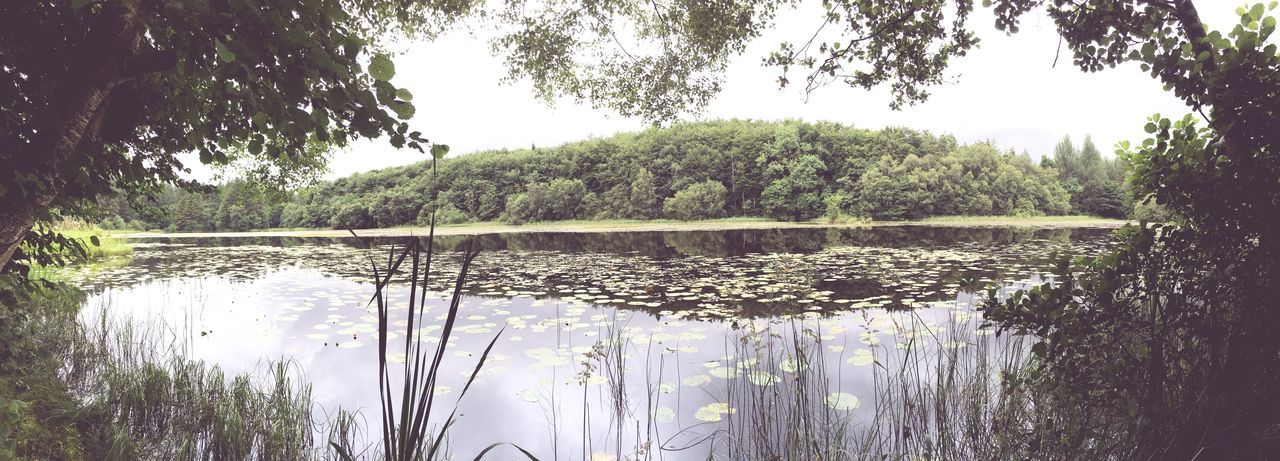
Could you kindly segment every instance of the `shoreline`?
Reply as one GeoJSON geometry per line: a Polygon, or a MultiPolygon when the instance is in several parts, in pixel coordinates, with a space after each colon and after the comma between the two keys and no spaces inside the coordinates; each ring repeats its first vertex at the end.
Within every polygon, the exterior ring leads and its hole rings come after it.
{"type": "MultiPolygon", "coordinates": [[[[491,222],[436,226],[435,235],[441,236],[513,233],[581,233],[635,232],[725,231],[729,230],[856,228],[917,226],[940,227],[1022,227],[1045,228],[1117,228],[1133,221],[1103,218],[1072,216],[1053,216],[1049,217],[940,217],[921,220],[850,223],[829,223],[816,221],[796,222],[746,218],[735,218],[700,221],[561,221],[515,225],[491,222]]],[[[351,237],[350,231],[335,229],[269,229],[239,232],[192,232],[188,233],[132,232],[114,233],[113,237],[129,239],[178,238],[289,237],[351,237]]],[[[356,229],[356,234],[362,237],[382,237],[427,236],[429,227],[414,227],[356,229]]]]}

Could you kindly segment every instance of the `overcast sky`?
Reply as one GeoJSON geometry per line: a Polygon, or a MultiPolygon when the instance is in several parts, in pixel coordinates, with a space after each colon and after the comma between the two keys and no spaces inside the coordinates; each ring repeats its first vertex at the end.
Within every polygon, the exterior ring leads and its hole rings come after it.
{"type": "MultiPolygon", "coordinates": [[[[929,101],[897,111],[890,110],[888,90],[865,91],[834,84],[820,89],[806,101],[798,88],[777,89],[778,69],[761,67],[760,61],[782,41],[801,42],[813,32],[816,17],[805,11],[783,12],[775,29],[754,42],[745,54],[732,63],[722,92],[696,120],[725,118],[829,120],[870,129],[901,126],[955,135],[961,142],[992,140],[999,146],[1042,155],[1068,133],[1078,142],[1088,133],[1108,156],[1117,140],[1142,140],[1145,117],[1157,112],[1170,116],[1182,116],[1188,109],[1134,64],[1087,75],[1073,67],[1066,49],[1056,67],[1053,63],[1059,40],[1049,19],[1040,11],[1027,16],[1019,34],[1008,38],[994,29],[992,16],[981,6],[970,24],[982,39],[980,48],[952,62],[947,84],[932,88],[929,101]]],[[[491,55],[486,40],[458,31],[429,42],[406,45],[407,52],[395,58],[397,73],[392,83],[412,90],[418,110],[412,124],[432,140],[452,145],[452,156],[486,149],[542,147],[644,128],[645,122],[565,100],[550,108],[535,98],[527,81],[505,86],[500,81],[505,71],[500,59],[491,55]]],[[[423,160],[425,156],[406,150],[397,151],[382,140],[358,143],[333,158],[329,178],[423,160]]],[[[1197,0],[1203,19],[1212,26],[1233,24],[1236,2],[1228,0],[1197,0]]]]}

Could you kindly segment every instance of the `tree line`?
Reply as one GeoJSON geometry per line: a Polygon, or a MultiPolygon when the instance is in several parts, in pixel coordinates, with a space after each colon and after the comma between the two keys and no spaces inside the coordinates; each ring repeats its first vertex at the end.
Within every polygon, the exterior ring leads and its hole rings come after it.
{"type": "Polygon", "coordinates": [[[284,194],[272,193],[248,182],[234,181],[207,193],[172,189],[147,204],[130,206],[119,199],[109,208],[108,226],[159,228],[180,231],[297,227],[362,228],[425,224],[434,210],[440,224],[497,220],[513,223],[580,219],[707,219],[736,216],[762,216],[782,220],[873,218],[879,220],[915,219],[944,215],[1045,215],[1084,214],[1124,218],[1132,208],[1122,183],[1126,168],[1120,160],[1104,158],[1088,137],[1080,148],[1065,138],[1052,155],[1036,162],[1026,153],[1001,151],[989,143],[959,144],[953,137],[904,128],[869,130],[828,122],[724,120],[681,124],[552,147],[480,152],[439,161],[434,176],[429,162],[356,174],[284,194]]]}

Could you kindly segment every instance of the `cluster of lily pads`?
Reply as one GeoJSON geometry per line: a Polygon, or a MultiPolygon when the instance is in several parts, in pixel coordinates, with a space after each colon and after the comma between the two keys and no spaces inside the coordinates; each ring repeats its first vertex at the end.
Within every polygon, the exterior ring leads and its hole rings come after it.
{"type": "MultiPolygon", "coordinates": [[[[947,247],[925,246],[839,246],[808,253],[756,253],[718,257],[694,256],[668,258],[634,254],[505,250],[480,253],[465,292],[474,295],[497,298],[527,297],[559,299],[632,310],[643,310],[667,318],[726,319],[764,317],[811,311],[828,313],[866,308],[909,309],[927,302],[951,299],[960,290],[973,290],[988,284],[1040,278],[1049,274],[1053,254],[1090,255],[1102,252],[1110,242],[1106,236],[1063,241],[1032,239],[1007,244],[959,243],[947,247]]],[[[109,286],[125,286],[149,280],[214,276],[250,280],[287,267],[301,267],[357,281],[369,280],[370,258],[384,258],[386,247],[364,248],[338,243],[315,245],[273,246],[262,245],[210,246],[174,244],[146,245],[136,248],[133,263],[124,267],[83,268],[71,278],[91,291],[109,286]]],[[[443,253],[438,264],[438,276],[430,282],[434,290],[449,290],[457,265],[457,253],[443,253]]]]}

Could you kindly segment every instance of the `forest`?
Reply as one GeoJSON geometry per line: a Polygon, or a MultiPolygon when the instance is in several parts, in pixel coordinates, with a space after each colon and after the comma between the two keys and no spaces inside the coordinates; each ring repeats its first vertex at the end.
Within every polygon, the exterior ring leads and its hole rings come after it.
{"type": "Polygon", "coordinates": [[[954,215],[1010,215],[1023,216],[1081,214],[1117,218],[1131,216],[1134,206],[1124,183],[1125,161],[1104,156],[1087,136],[1079,147],[1067,137],[1037,163],[1027,152],[1001,151],[988,142],[960,145],[954,137],[905,128],[863,129],[827,122],[725,120],[678,124],[544,148],[486,151],[439,160],[435,176],[430,161],[358,174],[289,191],[277,191],[237,179],[203,191],[171,187],[152,199],[132,202],[120,194],[103,201],[102,225],[108,228],[159,229],[171,231],[242,231],[265,228],[363,228],[424,225],[435,210],[438,224],[499,220],[514,224],[553,220],[654,219],[694,220],[746,216],[786,220],[905,220],[954,215]]]}

